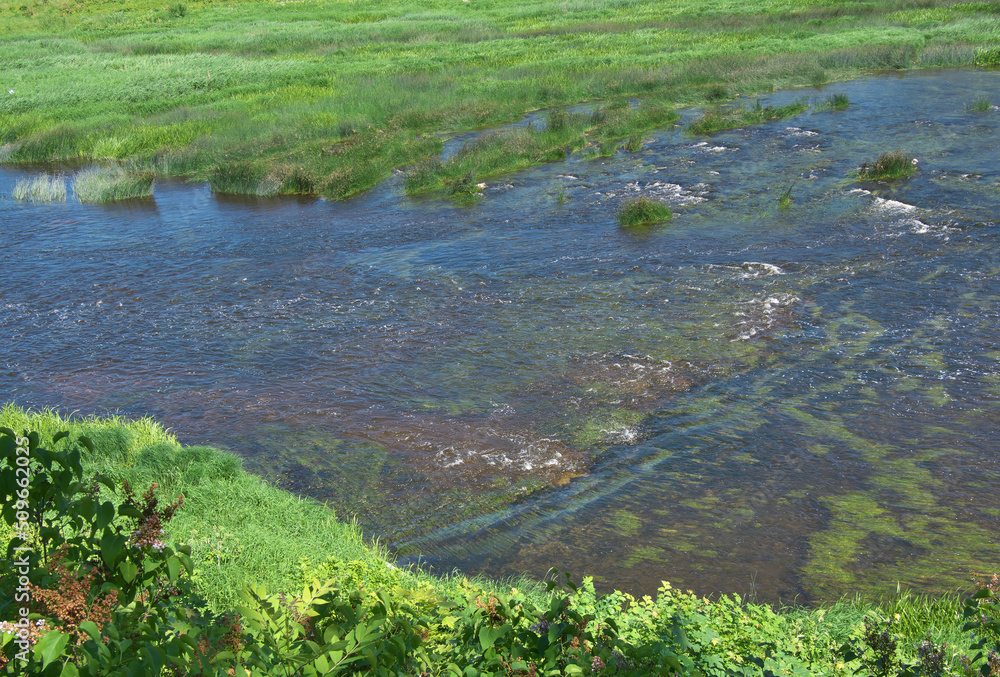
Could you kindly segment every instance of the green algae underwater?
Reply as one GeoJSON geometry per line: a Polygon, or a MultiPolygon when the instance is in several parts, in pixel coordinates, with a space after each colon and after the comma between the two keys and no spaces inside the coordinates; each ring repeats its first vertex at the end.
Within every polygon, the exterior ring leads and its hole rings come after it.
{"type": "MultiPolygon", "coordinates": [[[[768,601],[818,601],[909,586],[918,591],[950,592],[998,565],[1000,514],[997,450],[1000,394],[1000,262],[997,223],[1000,180],[992,153],[1000,126],[996,111],[968,109],[966,103],[997,89],[996,71],[955,70],[873,76],[822,90],[779,92],[763,101],[775,109],[812,96],[811,108],[793,118],[697,137],[683,131],[702,111],[682,111],[680,124],[645,135],[641,145],[596,158],[579,156],[491,181],[471,207],[406,193],[401,175],[353,201],[240,200],[213,195],[207,187],[157,182],[152,201],[122,205],[0,203],[10,243],[4,250],[2,332],[19,340],[1,348],[0,387],[20,404],[153,415],[186,443],[213,443],[240,453],[247,468],[280,485],[326,501],[406,561],[500,576],[558,568],[595,576],[600,584],[637,593],[654,592],[663,580],[702,592],[740,592],[768,601]],[[637,197],[660,200],[675,213],[669,225],[639,236],[617,227],[618,206],[637,197]],[[894,181],[857,181],[858,166],[896,148],[920,159],[915,176],[894,181]],[[832,92],[847,95],[851,105],[836,111],[822,105],[832,92]],[[778,203],[793,181],[793,199],[785,209],[778,203]]],[[[27,173],[6,168],[0,176],[0,193],[7,194],[27,173]]]]}

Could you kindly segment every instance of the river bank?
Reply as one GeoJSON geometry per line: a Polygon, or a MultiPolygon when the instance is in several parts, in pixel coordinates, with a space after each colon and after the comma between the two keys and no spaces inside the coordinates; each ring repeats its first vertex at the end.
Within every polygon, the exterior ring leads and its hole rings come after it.
{"type": "MultiPolygon", "coordinates": [[[[82,449],[85,479],[101,473],[119,487],[127,480],[137,496],[150,490],[167,502],[182,492],[183,500],[161,537],[171,551],[190,544],[195,596],[176,599],[197,628],[199,616],[232,629],[231,612],[248,601],[238,593],[255,585],[288,606],[314,577],[349,592],[358,603],[378,597],[395,612],[392,622],[398,633],[403,617],[421,631],[420,651],[395,660],[417,661],[437,671],[454,662],[461,673],[470,668],[493,674],[489,666],[507,669],[513,660],[550,660],[558,674],[602,674],[607,661],[620,668],[631,665],[632,674],[660,674],[659,661],[686,674],[735,669],[751,675],[773,667],[800,674],[893,674],[908,663],[926,669],[937,659],[954,670],[972,669],[970,638],[963,630],[959,596],[917,597],[904,594],[874,602],[858,597],[812,609],[785,607],[778,610],[735,595],[704,598],[663,583],[655,599],[618,592],[597,596],[589,578],[564,590],[565,604],[551,604],[544,586],[530,580],[496,581],[453,574],[439,577],[413,568],[397,569],[378,545],[366,542],[355,525],[339,522],[327,507],[284,493],[243,472],[236,457],[208,447],[184,447],[154,421],[95,417],[65,418],[51,411],[32,412],[8,403],[0,411],[0,426],[25,434],[34,430],[44,442],[55,431],[68,431],[70,441],[86,435],[94,450],[82,449]],[[596,638],[601,625],[614,627],[618,654],[584,642],[585,656],[576,655],[580,646],[553,641],[553,652],[534,654],[520,643],[547,630],[566,614],[582,623],[573,632],[596,638]],[[877,648],[873,628],[899,643],[889,651],[877,648]],[[489,628],[490,642],[466,631],[468,623],[489,628]],[[843,648],[852,643],[857,656],[843,648]]],[[[37,618],[64,632],[78,632],[77,624],[42,614],[37,618]]],[[[14,621],[14,595],[5,595],[0,620],[14,621]]],[[[242,652],[237,648],[226,664],[224,654],[206,653],[221,672],[242,652]]],[[[16,663],[8,636],[3,634],[5,659],[16,663]]],[[[13,588],[17,577],[1,571],[0,585],[13,588]]],[[[5,545],[14,534],[6,521],[0,534],[5,545]]],[[[265,632],[280,645],[280,625],[265,632]]],[[[67,660],[76,663],[83,655],[67,650],[67,660]]],[[[101,496],[120,502],[121,496],[101,490],[101,496]]],[[[136,656],[147,672],[153,665],[136,656]]],[[[376,644],[369,660],[383,652],[376,644]]],[[[313,621],[326,619],[320,610],[313,621]]]]}
{"type": "Polygon", "coordinates": [[[408,170],[411,190],[458,190],[485,178],[562,157],[567,149],[603,146],[664,124],[671,107],[853,78],[871,70],[992,64],[997,59],[994,9],[989,3],[831,2],[731,3],[588,2],[551,7],[528,0],[504,3],[382,0],[359,9],[354,3],[187,2],[164,7],[157,3],[0,4],[4,18],[0,56],[7,65],[0,89],[0,162],[123,162],[131,171],[209,181],[218,192],[255,195],[315,194],[339,200],[371,189],[400,167],[408,170]],[[528,111],[584,101],[607,102],[609,119],[577,121],[555,139],[548,127],[524,138],[473,147],[442,173],[433,164],[446,138],[465,131],[515,122],[528,111]]]}

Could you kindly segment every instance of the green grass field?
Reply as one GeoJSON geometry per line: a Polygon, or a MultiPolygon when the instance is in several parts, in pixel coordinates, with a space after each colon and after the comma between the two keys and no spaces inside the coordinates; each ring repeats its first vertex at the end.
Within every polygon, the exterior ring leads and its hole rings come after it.
{"type": "Polygon", "coordinates": [[[217,191],[255,194],[317,193],[340,199],[371,188],[397,168],[421,167],[414,186],[421,190],[453,184],[459,173],[482,178],[561,156],[545,148],[551,139],[517,140],[514,152],[498,152],[496,142],[469,149],[458,166],[428,173],[427,164],[449,134],[514,121],[530,110],[585,101],[617,102],[634,97],[643,103],[618,114],[614,127],[582,124],[566,147],[597,146],[664,124],[663,107],[849,78],[873,69],[990,64],[996,57],[999,40],[996,3],[917,0],[658,1],[654,0],[470,0],[285,2],[213,0],[187,3],[50,0],[0,2],[0,159],[15,163],[131,160],[158,173],[210,180],[217,191]]]}

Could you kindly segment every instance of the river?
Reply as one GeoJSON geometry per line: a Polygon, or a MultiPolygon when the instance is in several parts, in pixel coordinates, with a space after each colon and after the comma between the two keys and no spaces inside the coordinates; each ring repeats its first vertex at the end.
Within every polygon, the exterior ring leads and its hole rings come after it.
{"type": "Polygon", "coordinates": [[[247,468],[353,516],[404,562],[420,560],[440,570],[541,575],[551,565],[638,594],[653,593],[663,580],[704,593],[736,591],[767,601],[827,601],[855,591],[952,590],[1000,565],[1000,163],[1000,110],[969,111],[977,96],[1000,98],[1000,72],[947,70],[876,75],[819,90],[779,91],[762,99],[774,105],[844,93],[851,105],[700,138],[682,132],[698,110],[684,110],[680,126],[647,134],[641,151],[593,159],[577,157],[489,181],[482,200],[471,206],[404,196],[400,174],[355,200],[239,199],[213,195],[206,185],[158,180],[152,199],[113,205],[19,203],[10,198],[14,184],[39,168],[0,168],[0,398],[26,406],[154,416],[187,443],[213,443],[239,452],[247,468]],[[641,234],[623,231],[614,220],[622,200],[642,194],[665,200],[675,213],[668,225],[641,234]],[[898,148],[917,156],[919,170],[910,178],[881,184],[851,179],[860,163],[898,148]]]}

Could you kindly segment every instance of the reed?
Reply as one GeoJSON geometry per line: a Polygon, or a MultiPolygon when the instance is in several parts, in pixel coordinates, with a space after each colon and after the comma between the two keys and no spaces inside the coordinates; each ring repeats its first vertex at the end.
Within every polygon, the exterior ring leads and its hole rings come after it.
{"type": "Polygon", "coordinates": [[[88,169],[78,174],[74,181],[73,187],[74,193],[81,202],[98,203],[144,198],[152,195],[155,172],[148,169],[144,170],[126,169],[116,167],[88,169]]]}
{"type": "Polygon", "coordinates": [[[758,124],[767,121],[788,118],[806,111],[809,106],[803,100],[782,107],[763,106],[759,100],[752,108],[724,108],[718,107],[708,110],[700,117],[688,125],[687,131],[691,134],[698,135],[710,134],[719,131],[758,124]]]}
{"type": "Polygon", "coordinates": [[[626,200],[619,209],[617,216],[617,221],[622,228],[629,229],[643,228],[665,222],[671,219],[673,215],[669,207],[661,202],[643,196],[638,198],[626,200]]]}
{"type": "Polygon", "coordinates": [[[966,105],[966,110],[969,112],[984,112],[989,111],[992,107],[990,100],[985,96],[980,96],[975,100],[966,105]]]}
{"type": "Polygon", "coordinates": [[[827,98],[826,105],[828,109],[835,110],[841,110],[847,108],[850,104],[848,96],[842,93],[836,93],[827,98]]]}
{"type": "Polygon", "coordinates": [[[43,175],[32,179],[19,180],[13,189],[12,196],[14,200],[25,202],[45,203],[60,202],[65,202],[67,193],[65,181],[61,178],[47,175],[43,175]]]}
{"type": "Polygon", "coordinates": [[[913,175],[917,169],[917,160],[910,154],[899,150],[882,153],[875,161],[862,164],[858,171],[858,179],[865,181],[876,181],[903,178],[913,175]]]}

